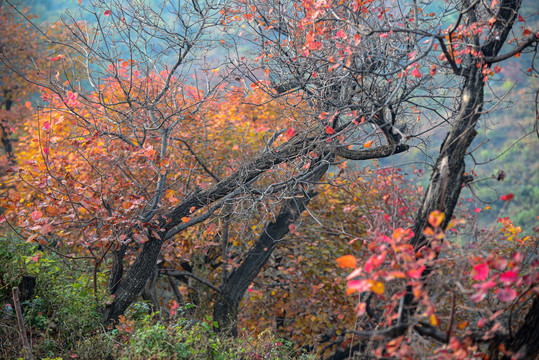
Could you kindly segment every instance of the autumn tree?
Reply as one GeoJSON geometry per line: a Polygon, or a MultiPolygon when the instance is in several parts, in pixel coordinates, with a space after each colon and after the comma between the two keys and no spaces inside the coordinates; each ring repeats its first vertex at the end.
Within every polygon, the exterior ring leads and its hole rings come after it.
{"type": "MultiPolygon", "coordinates": [[[[303,114],[301,100],[289,98],[297,106],[279,111],[281,116],[261,127],[255,141],[238,139],[242,126],[257,122],[256,118],[242,115],[235,121],[228,122],[228,118],[214,116],[222,101],[231,100],[223,91],[227,63],[221,65],[208,56],[214,45],[221,45],[212,32],[227,26],[227,11],[218,3],[165,4],[163,13],[140,3],[125,6],[97,2],[84,11],[95,20],[92,26],[66,17],[64,24],[73,42],[66,46],[76,54],[60,53],[52,59],[63,71],[58,78],[40,78],[42,107],[27,124],[28,135],[20,149],[20,156],[24,161],[15,177],[21,188],[17,191],[10,191],[3,205],[10,211],[9,222],[22,228],[29,241],[36,241],[46,248],[51,246],[83,252],[94,261],[94,274],[111,256],[112,262],[109,285],[110,299],[104,313],[104,321],[115,320],[139,296],[153,273],[163,249],[184,231],[231,207],[240,220],[259,206],[268,212],[261,218],[265,225],[237,268],[225,273],[215,305],[215,318],[224,327],[233,324],[239,303],[248,286],[267,260],[280,239],[289,232],[289,225],[297,221],[314,193],[312,188],[323,176],[335,156],[326,150],[326,131],[295,135],[300,129],[309,127],[310,119],[303,114]],[[70,64],[83,66],[84,72],[70,73],[70,64]],[[227,150],[227,133],[238,141],[227,150]],[[295,127],[287,126],[287,116],[294,117],[295,127]],[[214,147],[218,142],[225,148],[214,147]]],[[[390,155],[394,150],[373,148],[364,150],[361,155],[365,159],[390,155]]],[[[254,86],[244,89],[240,77],[238,90],[228,89],[232,94],[253,91],[254,86]]],[[[51,36],[50,43],[63,44],[51,36]]]]}
{"type": "MultiPolygon", "coordinates": [[[[394,233],[393,238],[377,240],[410,251],[430,251],[436,260],[441,250],[433,229],[443,232],[450,223],[463,186],[473,181],[473,177],[465,173],[465,157],[475,136],[479,119],[488,109],[485,88],[489,78],[498,73],[504,60],[528,51],[536,52],[537,29],[529,28],[525,18],[530,14],[519,14],[521,1],[497,1],[487,4],[476,2],[450,2],[422,5],[400,1],[392,4],[374,1],[308,1],[296,2],[248,1],[244,3],[245,18],[256,34],[252,41],[260,45],[262,52],[257,60],[261,69],[269,73],[272,81],[268,89],[283,93],[300,93],[312,106],[316,127],[326,132],[335,149],[334,155],[354,160],[357,149],[374,143],[396,150],[409,144],[433,128],[448,124],[447,133],[434,164],[431,177],[412,229],[394,233]]],[[[412,328],[428,337],[430,329],[421,329],[416,323],[423,292],[418,290],[415,282],[410,281],[404,290],[393,293],[398,306],[390,308],[387,321],[374,321],[376,329],[384,323],[384,329],[360,333],[363,338],[394,338],[386,347],[386,355],[412,356],[408,353],[398,353],[405,334],[412,328]]],[[[537,292],[536,283],[528,277],[529,288],[521,294],[532,305],[519,333],[537,333],[537,292]]],[[[513,333],[503,345],[514,354],[519,352],[528,359],[538,352],[534,334],[523,340],[513,333]]],[[[363,270],[369,273],[382,264],[387,253],[384,245],[373,247],[375,254],[349,278],[353,279],[363,270]]],[[[375,277],[364,275],[367,279],[350,289],[384,295],[383,283],[375,277]]],[[[421,284],[428,279],[433,269],[425,262],[409,274],[421,284]]],[[[249,64],[237,64],[237,70],[247,75],[251,73],[249,64]]],[[[511,291],[511,296],[501,301],[513,301],[517,293],[511,291]]],[[[496,348],[500,344],[493,335],[491,345],[496,348]]],[[[365,302],[361,302],[359,313],[365,313],[365,302]]],[[[533,280],[535,269],[531,266],[529,275],[533,280]]],[[[445,341],[452,341],[449,330],[445,341]]],[[[384,356],[382,347],[377,356],[384,356]]]]}

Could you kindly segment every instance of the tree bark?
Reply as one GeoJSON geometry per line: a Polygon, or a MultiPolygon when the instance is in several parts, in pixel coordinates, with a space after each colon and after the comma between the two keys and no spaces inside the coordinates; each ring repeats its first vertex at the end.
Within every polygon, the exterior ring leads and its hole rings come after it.
{"type": "Polygon", "coordinates": [[[425,238],[423,234],[430,213],[437,209],[446,215],[441,226],[445,228],[451,219],[463,185],[463,177],[465,169],[465,158],[468,148],[477,134],[475,127],[481,116],[484,98],[484,87],[482,67],[476,68],[475,63],[470,66],[468,75],[465,81],[461,95],[461,103],[451,130],[442,144],[427,190],[415,220],[413,244],[417,250],[425,244],[425,238]]]}
{"type": "Polygon", "coordinates": [[[161,240],[151,236],[149,240],[143,244],[142,249],[135,261],[123,280],[115,287],[114,298],[111,304],[106,307],[103,313],[103,322],[108,323],[114,321],[133,303],[143,290],[148,279],[153,273],[161,248],[162,244],[161,240]]]}
{"type": "Polygon", "coordinates": [[[520,360],[531,360],[536,359],[539,355],[539,296],[536,294],[532,305],[526,316],[522,325],[516,334],[506,342],[505,346],[508,351],[515,355],[504,355],[501,360],[510,360],[515,357],[520,360]]]}
{"type": "MultiPolygon", "coordinates": [[[[0,140],[4,149],[9,164],[11,165],[15,163],[15,157],[13,152],[13,148],[11,140],[11,133],[9,123],[5,120],[0,120],[0,126],[1,136],[0,140]]],[[[10,90],[4,90],[4,98],[5,98],[3,106],[6,111],[10,111],[13,104],[12,100],[10,98],[10,90]]]]}

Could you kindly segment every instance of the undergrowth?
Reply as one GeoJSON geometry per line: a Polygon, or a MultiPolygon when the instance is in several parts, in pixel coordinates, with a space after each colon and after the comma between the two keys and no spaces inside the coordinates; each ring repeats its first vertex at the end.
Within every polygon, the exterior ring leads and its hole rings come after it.
{"type": "Polygon", "coordinates": [[[25,325],[35,359],[55,360],[78,359],[98,360],[107,359],[138,359],[217,360],[240,359],[250,360],[315,359],[314,355],[299,352],[294,343],[276,338],[269,330],[256,335],[234,338],[222,332],[218,333],[213,330],[216,325],[210,318],[199,321],[188,319],[181,308],[175,319],[164,319],[156,314],[149,314],[150,307],[142,301],[133,304],[115,326],[103,327],[100,321],[102,309],[107,299],[106,288],[106,274],[98,272],[94,280],[92,262],[82,259],[75,261],[20,240],[15,236],[1,236],[0,241],[0,303],[2,307],[0,322],[0,359],[22,359],[22,348],[16,319],[12,304],[12,288],[20,285],[23,277],[35,279],[35,286],[30,297],[21,303],[25,325]]]}

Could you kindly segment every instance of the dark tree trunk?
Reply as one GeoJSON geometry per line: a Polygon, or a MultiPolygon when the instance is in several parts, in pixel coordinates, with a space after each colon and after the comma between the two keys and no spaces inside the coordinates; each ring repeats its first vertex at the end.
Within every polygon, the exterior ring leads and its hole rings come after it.
{"type": "MultiPolygon", "coordinates": [[[[532,305],[526,316],[522,325],[513,337],[506,341],[505,348],[515,355],[514,357],[507,355],[503,356],[501,360],[509,360],[515,357],[520,360],[530,360],[537,359],[539,355],[539,296],[536,294],[532,305]]],[[[510,327],[513,324],[509,324],[510,327]]]]}
{"type": "MultiPolygon", "coordinates": [[[[460,96],[460,104],[455,112],[451,130],[442,144],[427,190],[415,219],[414,236],[411,242],[417,250],[424,246],[428,246],[424,233],[430,212],[438,210],[446,215],[440,227],[445,228],[450,221],[459,198],[464,183],[465,157],[471,144],[477,133],[475,127],[482,114],[484,102],[484,81],[483,68],[486,64],[484,59],[480,57],[469,56],[467,66],[463,67],[459,74],[465,77],[460,96]]],[[[510,31],[516,18],[521,4],[521,0],[503,0],[496,18],[496,29],[490,33],[484,44],[480,47],[479,36],[471,38],[472,45],[482,50],[484,56],[493,58],[498,54],[510,31]]],[[[404,301],[406,311],[402,313],[405,318],[411,316],[415,311],[416,306],[411,288],[408,288],[404,301]]],[[[468,23],[476,23],[475,6],[469,6],[466,14],[468,23]]],[[[431,270],[427,268],[423,273],[423,277],[427,276],[431,270]]]]}
{"type": "Polygon", "coordinates": [[[289,225],[297,221],[311,199],[317,194],[310,192],[306,196],[293,198],[286,201],[282,207],[275,221],[268,224],[265,229],[256,242],[254,246],[248,253],[240,266],[230,273],[230,275],[225,280],[214,306],[214,319],[218,324],[217,331],[231,331],[234,336],[237,336],[236,321],[240,302],[248,287],[256,277],[267,262],[272,252],[279,242],[289,231],[289,225]]]}
{"type": "Polygon", "coordinates": [[[108,323],[116,320],[136,299],[142,292],[148,279],[153,272],[162,246],[162,241],[153,237],[143,244],[141,252],[124,278],[121,282],[113,284],[114,291],[112,295],[114,296],[112,303],[105,308],[103,315],[103,322],[108,323]]]}
{"type": "MultiPolygon", "coordinates": [[[[275,221],[268,224],[254,245],[240,265],[225,278],[221,287],[221,291],[214,305],[214,320],[218,325],[217,331],[230,331],[235,337],[237,333],[236,323],[239,305],[248,287],[266,264],[271,254],[282,238],[290,231],[289,226],[298,220],[312,198],[318,194],[313,191],[309,191],[287,200],[283,205],[275,221]]],[[[307,181],[313,184],[318,183],[329,167],[329,160],[312,163],[312,173],[307,181]]],[[[334,154],[327,154],[326,159],[334,159],[334,154]]]]}
{"type": "Polygon", "coordinates": [[[154,267],[153,272],[148,279],[143,290],[142,295],[143,300],[150,302],[150,314],[155,313],[160,313],[161,308],[155,288],[159,273],[159,266],[156,264],[154,267]]]}
{"type": "Polygon", "coordinates": [[[447,226],[452,216],[463,186],[463,177],[465,170],[465,156],[471,143],[477,134],[475,127],[481,115],[481,111],[483,106],[484,90],[482,67],[478,68],[473,63],[465,81],[461,97],[461,103],[451,130],[442,144],[427,190],[415,220],[414,237],[411,242],[417,249],[426,244],[423,233],[430,213],[437,209],[446,215],[441,227],[447,226]]]}
{"type": "MultiPolygon", "coordinates": [[[[9,123],[3,119],[0,119],[1,142],[7,157],[9,164],[15,164],[15,157],[13,152],[13,148],[11,140],[11,133],[9,123]]],[[[10,97],[10,90],[4,90],[4,107],[6,111],[10,111],[13,103],[10,97]]]]}

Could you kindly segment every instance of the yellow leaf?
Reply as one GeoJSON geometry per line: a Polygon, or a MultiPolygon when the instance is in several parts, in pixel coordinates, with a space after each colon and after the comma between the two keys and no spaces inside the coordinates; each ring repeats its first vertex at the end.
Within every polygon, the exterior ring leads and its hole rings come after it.
{"type": "Polygon", "coordinates": [[[380,295],[384,294],[385,290],[385,287],[383,283],[381,282],[376,281],[372,281],[371,284],[371,291],[378,295],[380,295]]]}
{"type": "Polygon", "coordinates": [[[437,317],[433,314],[429,316],[429,321],[432,326],[437,327],[439,323],[438,319],[437,318],[437,317]]]}

